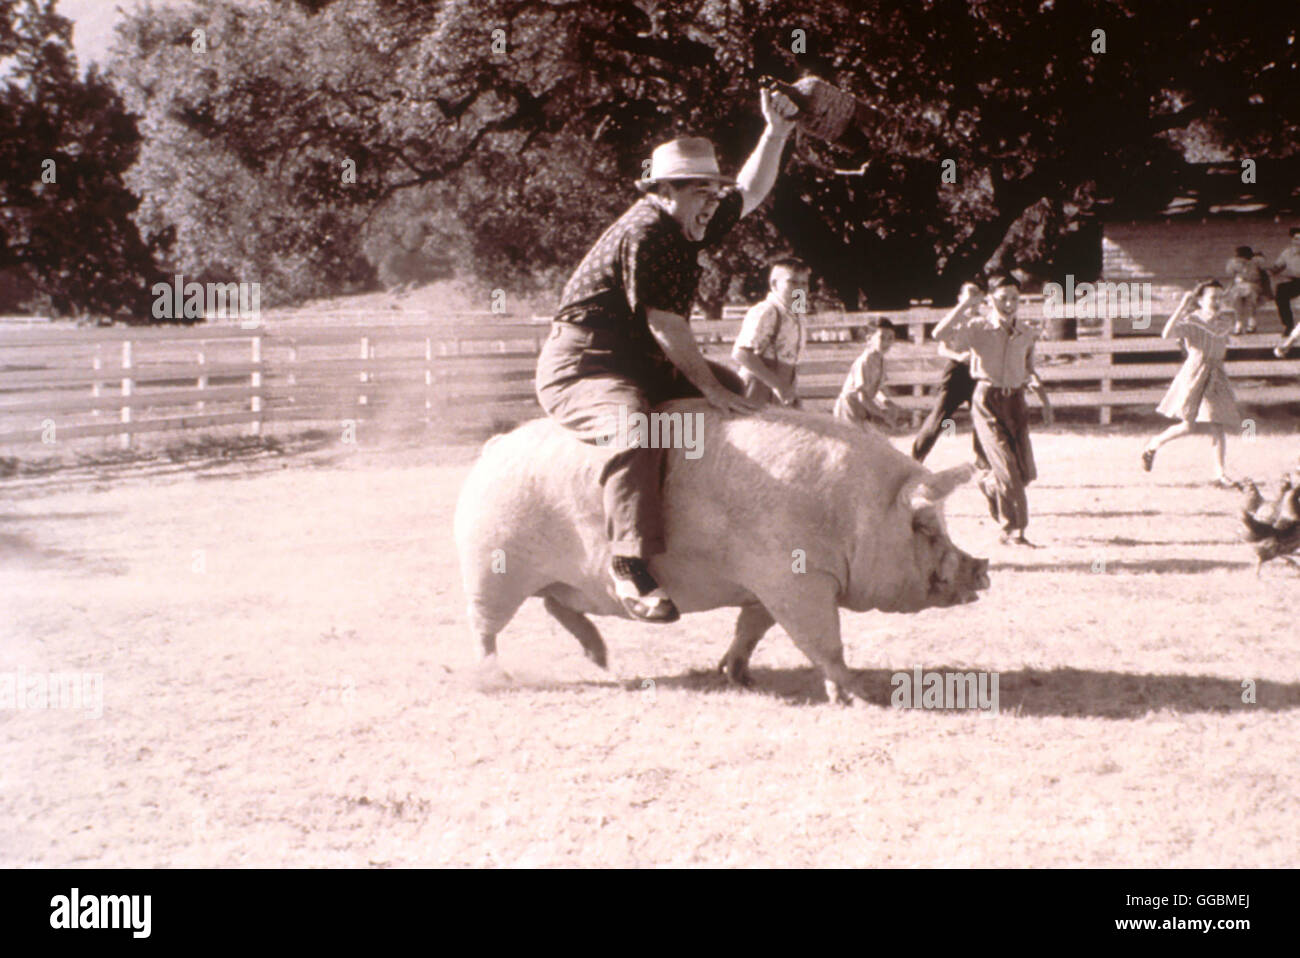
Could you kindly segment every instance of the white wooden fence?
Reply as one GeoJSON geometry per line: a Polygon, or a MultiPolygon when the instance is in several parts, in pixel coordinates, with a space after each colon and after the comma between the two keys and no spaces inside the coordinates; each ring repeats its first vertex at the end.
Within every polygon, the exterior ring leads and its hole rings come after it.
{"type": "MultiPolygon", "coordinates": [[[[327,424],[383,418],[394,423],[423,421],[470,433],[538,415],[532,385],[537,352],[548,330],[545,319],[468,314],[415,322],[361,325],[297,322],[248,329],[226,326],[77,329],[36,326],[0,326],[0,445],[100,436],[117,437],[124,448],[141,433],[244,425],[254,435],[275,423],[327,424]]],[[[1099,422],[1110,423],[1113,408],[1155,406],[1179,366],[1178,345],[1151,335],[1112,337],[1102,328],[1089,338],[1040,341],[1038,367],[1057,407],[1095,409],[1099,422]]],[[[810,316],[810,344],[800,369],[800,393],[810,408],[829,408],[861,344],[852,340],[853,331],[874,322],[880,313],[810,316]]],[[[886,379],[901,406],[919,417],[942,362],[923,334],[945,311],[916,307],[888,317],[910,331],[889,354],[886,379]]],[[[1271,348],[1276,335],[1235,336],[1227,367],[1242,403],[1258,406],[1300,402],[1300,359],[1246,358],[1243,352],[1271,348]]],[[[702,348],[711,359],[727,358],[741,323],[734,313],[718,322],[693,322],[702,348]]]]}

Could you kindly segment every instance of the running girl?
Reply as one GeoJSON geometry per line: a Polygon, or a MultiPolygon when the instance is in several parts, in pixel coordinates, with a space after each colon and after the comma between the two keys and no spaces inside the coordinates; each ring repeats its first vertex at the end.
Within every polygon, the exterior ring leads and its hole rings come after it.
{"type": "Polygon", "coordinates": [[[1161,336],[1181,339],[1187,351],[1187,358],[1157,408],[1159,414],[1179,421],[1151,440],[1142,452],[1143,469],[1150,472],[1157,452],[1164,444],[1186,435],[1210,435],[1218,467],[1213,482],[1221,486],[1234,485],[1225,472],[1226,430],[1239,428],[1242,420],[1224,365],[1232,323],[1220,315],[1221,283],[1212,279],[1202,281],[1184,296],[1164,328],[1161,336]]]}

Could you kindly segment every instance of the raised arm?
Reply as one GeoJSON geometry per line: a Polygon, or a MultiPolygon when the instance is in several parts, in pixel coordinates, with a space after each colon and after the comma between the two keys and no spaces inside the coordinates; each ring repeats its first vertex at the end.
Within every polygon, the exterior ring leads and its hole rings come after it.
{"type": "Polygon", "coordinates": [[[1169,338],[1177,322],[1181,320],[1190,307],[1194,290],[1188,290],[1184,294],[1176,309],[1170,316],[1161,333],[1162,338],[1169,338]]]}
{"type": "Polygon", "coordinates": [[[761,109],[767,124],[758,143],[737,176],[737,184],[743,198],[742,217],[759,206],[773,187],[779,168],[781,155],[789,134],[794,126],[794,118],[799,109],[784,94],[764,89],[761,93],[761,109]]]}
{"type": "Polygon", "coordinates": [[[943,340],[954,331],[960,324],[974,309],[978,304],[980,297],[979,289],[972,283],[963,284],[958,302],[940,322],[935,328],[931,337],[936,340],[943,340]]]}

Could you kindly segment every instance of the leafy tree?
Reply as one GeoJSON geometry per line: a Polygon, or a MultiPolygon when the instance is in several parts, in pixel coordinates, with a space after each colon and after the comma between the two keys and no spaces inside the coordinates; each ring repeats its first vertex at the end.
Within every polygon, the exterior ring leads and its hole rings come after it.
{"type": "Polygon", "coordinates": [[[71,46],[71,23],[56,12],[54,0],[0,0],[0,270],[19,273],[25,285],[39,292],[39,304],[54,314],[148,315],[149,290],[157,277],[152,258],[131,217],[139,202],[124,184],[123,174],[135,162],[140,134],[113,87],[93,69],[80,78],[71,46]]]}
{"type": "Polygon", "coordinates": [[[655,143],[686,131],[711,136],[731,170],[738,166],[758,136],[757,84],[764,74],[789,80],[811,71],[856,94],[871,110],[869,123],[843,144],[823,144],[802,135],[791,149],[764,223],[747,221],[730,246],[712,258],[702,293],[715,304],[737,273],[755,282],[767,252],[788,248],[808,259],[848,305],[896,306],[917,295],[949,296],[973,271],[1028,261],[1050,271],[1065,238],[1098,200],[1128,212],[1158,208],[1189,184],[1183,144],[1199,137],[1224,156],[1256,158],[1261,198],[1288,203],[1296,180],[1295,27],[1217,0],[1191,5],[1163,0],[948,0],[827,2],[812,9],[791,0],[707,0],[656,4],[616,0],[320,0],[245,7],[227,0],[202,7],[140,11],[122,29],[113,74],[150,135],[132,180],[145,197],[140,220],[154,237],[174,232],[171,256],[190,271],[227,270],[269,283],[273,299],[328,292],[370,282],[383,240],[415,227],[452,267],[493,287],[555,289],[600,231],[635,197],[629,186],[655,143]],[[193,51],[193,29],[206,29],[207,53],[193,51]],[[955,163],[955,183],[940,179],[943,160],[955,163]],[[340,165],[356,165],[356,183],[341,180],[340,165]]]}

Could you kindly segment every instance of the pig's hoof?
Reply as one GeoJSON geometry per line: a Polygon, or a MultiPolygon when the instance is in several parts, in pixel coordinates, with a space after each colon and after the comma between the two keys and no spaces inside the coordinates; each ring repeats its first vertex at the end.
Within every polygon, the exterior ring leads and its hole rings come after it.
{"type": "Polygon", "coordinates": [[[475,669],[473,675],[473,684],[480,692],[490,692],[499,691],[510,688],[514,685],[513,679],[500,665],[495,655],[491,655],[484,658],[475,669]]]}
{"type": "Polygon", "coordinates": [[[719,670],[727,679],[730,685],[746,688],[752,688],[754,683],[749,671],[748,662],[737,658],[724,658],[719,665],[719,670]]]}
{"type": "Polygon", "coordinates": [[[860,701],[865,701],[859,692],[848,686],[826,679],[825,686],[829,703],[847,707],[855,706],[860,701]]]}

